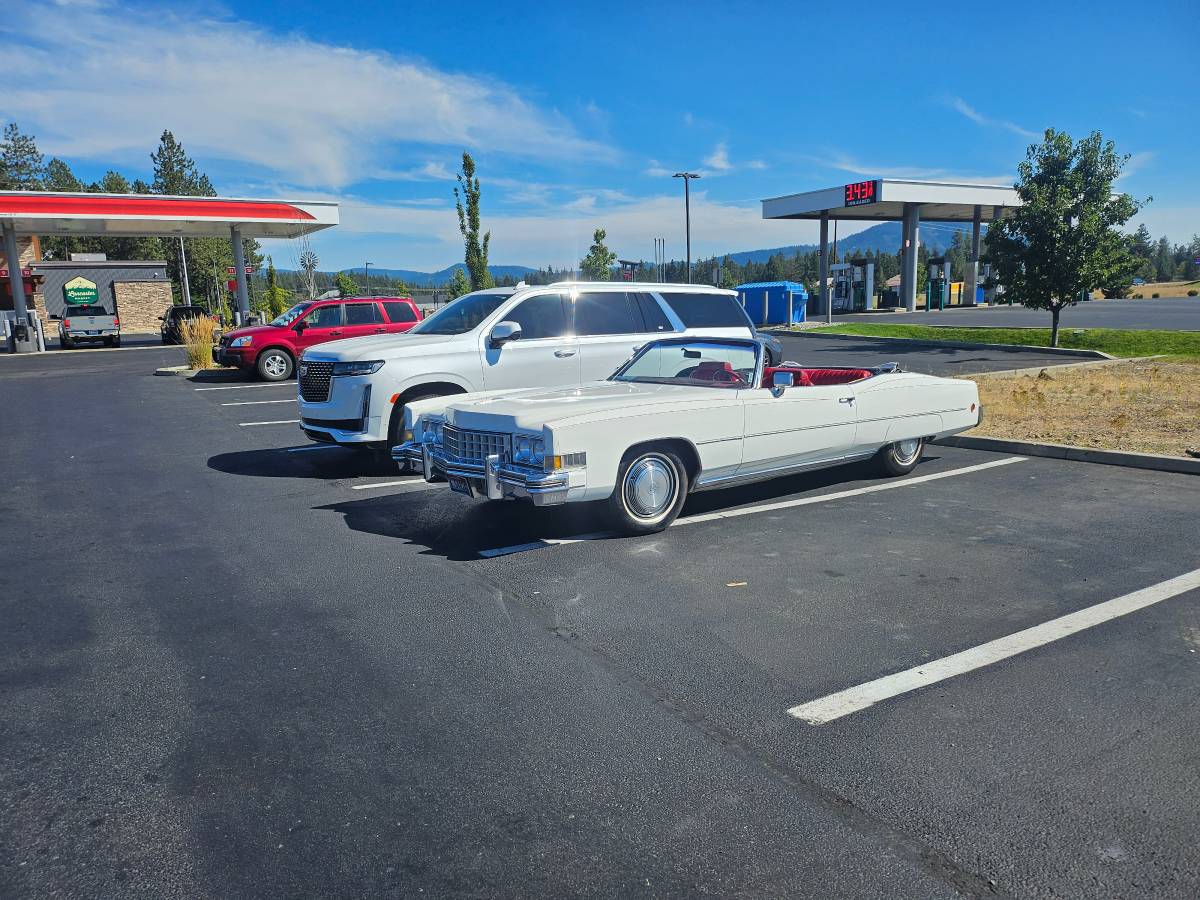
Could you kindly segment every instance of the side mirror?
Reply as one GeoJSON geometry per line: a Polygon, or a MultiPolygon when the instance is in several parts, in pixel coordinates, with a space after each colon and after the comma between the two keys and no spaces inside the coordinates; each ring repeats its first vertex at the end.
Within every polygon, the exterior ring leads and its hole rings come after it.
{"type": "Polygon", "coordinates": [[[293,324],[293,328],[294,332],[298,334],[302,333],[307,326],[304,320],[302,319],[293,324]]]}
{"type": "Polygon", "coordinates": [[[518,323],[511,321],[503,321],[494,326],[490,334],[490,343],[492,348],[498,348],[509,342],[520,339],[521,335],[521,327],[518,323]]]}
{"type": "Polygon", "coordinates": [[[772,391],[778,396],[782,394],[785,389],[794,386],[794,373],[775,371],[772,377],[772,391]]]}

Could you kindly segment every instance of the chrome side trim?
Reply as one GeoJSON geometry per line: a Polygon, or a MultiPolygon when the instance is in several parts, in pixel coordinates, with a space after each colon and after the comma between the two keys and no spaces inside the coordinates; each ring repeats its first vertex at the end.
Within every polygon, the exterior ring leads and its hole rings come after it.
{"type": "Polygon", "coordinates": [[[820,460],[796,463],[745,473],[736,473],[728,476],[700,477],[692,490],[697,491],[730,486],[775,478],[790,472],[795,473],[826,468],[848,463],[871,457],[877,451],[869,451],[852,453],[820,460]]]}

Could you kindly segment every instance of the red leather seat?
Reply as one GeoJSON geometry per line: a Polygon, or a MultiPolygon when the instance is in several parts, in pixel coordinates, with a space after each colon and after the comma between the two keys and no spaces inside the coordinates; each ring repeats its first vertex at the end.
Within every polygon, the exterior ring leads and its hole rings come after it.
{"type": "Polygon", "coordinates": [[[775,372],[785,372],[793,374],[794,380],[794,386],[811,386],[812,382],[807,374],[806,370],[802,368],[782,366],[778,367],[773,367],[769,366],[764,368],[764,387],[771,387],[773,383],[773,376],[775,372]]]}
{"type": "Polygon", "coordinates": [[[777,367],[764,367],[764,387],[772,387],[774,372],[789,372],[793,374],[795,386],[833,385],[846,384],[870,377],[874,374],[870,369],[842,368],[816,368],[783,366],[777,367]]]}
{"type": "Polygon", "coordinates": [[[741,380],[729,362],[705,361],[700,363],[685,376],[695,380],[725,383],[734,383],[741,380]]]}

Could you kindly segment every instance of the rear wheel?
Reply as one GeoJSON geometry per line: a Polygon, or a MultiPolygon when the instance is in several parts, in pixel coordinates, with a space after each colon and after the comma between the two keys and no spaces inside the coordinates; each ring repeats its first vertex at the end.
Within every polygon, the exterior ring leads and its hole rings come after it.
{"type": "Polygon", "coordinates": [[[287,352],[276,348],[261,352],[257,359],[256,366],[257,374],[263,381],[276,382],[285,380],[291,376],[294,368],[292,357],[287,352]]]}
{"type": "Polygon", "coordinates": [[[60,345],[61,349],[70,350],[75,348],[75,344],[65,335],[60,335],[60,345]]]}
{"type": "Polygon", "coordinates": [[[919,438],[914,438],[892,443],[882,449],[877,456],[878,465],[884,474],[895,476],[906,475],[914,469],[919,461],[923,452],[924,440],[919,438]]]}
{"type": "Polygon", "coordinates": [[[610,517],[618,531],[629,534],[647,534],[661,531],[669,526],[678,515],[686,499],[688,490],[688,472],[681,459],[669,450],[645,449],[632,451],[625,456],[620,467],[616,486],[608,501],[610,517]]]}

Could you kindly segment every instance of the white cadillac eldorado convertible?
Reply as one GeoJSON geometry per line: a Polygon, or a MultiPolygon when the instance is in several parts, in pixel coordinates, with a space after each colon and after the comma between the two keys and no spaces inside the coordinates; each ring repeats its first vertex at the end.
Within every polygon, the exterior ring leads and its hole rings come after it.
{"type": "Polygon", "coordinates": [[[605,499],[615,527],[629,534],[663,530],[676,518],[689,493],[875,457],[883,472],[904,475],[916,466],[927,440],[976,427],[982,417],[975,383],[903,372],[893,363],[873,368],[810,368],[791,363],[769,367],[761,340],[746,338],[672,338],[648,342],[607,380],[557,389],[511,390],[441,397],[410,403],[406,412],[404,443],[393,448],[393,460],[418,466],[428,481],[446,480],[453,491],[494,500],[528,496],[536,506],[605,499]]]}

